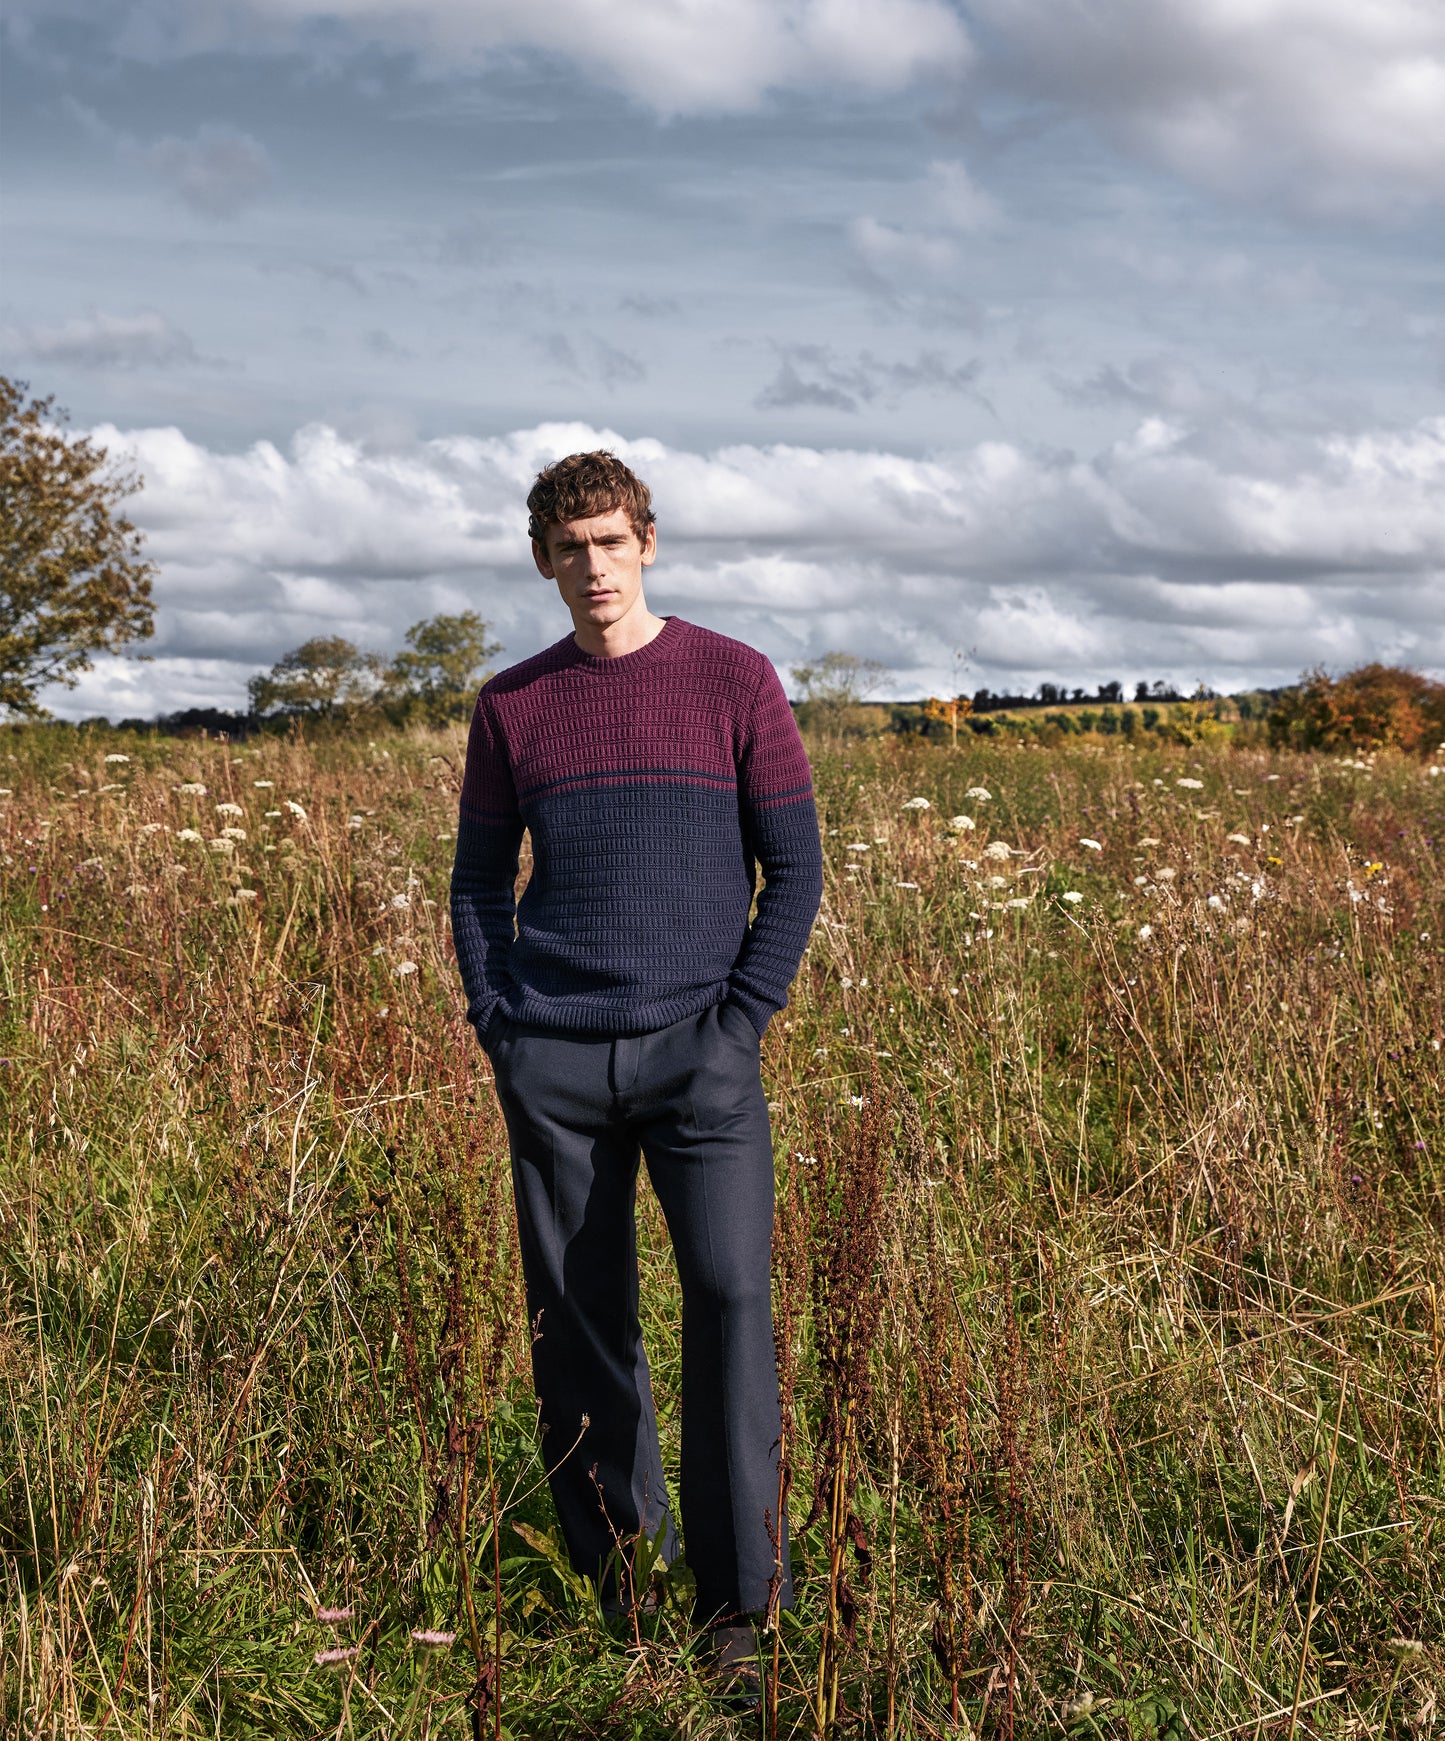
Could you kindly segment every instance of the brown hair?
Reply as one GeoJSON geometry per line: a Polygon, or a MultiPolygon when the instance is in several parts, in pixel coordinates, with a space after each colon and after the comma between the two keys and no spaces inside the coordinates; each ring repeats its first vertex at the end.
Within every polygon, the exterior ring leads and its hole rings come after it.
{"type": "Polygon", "coordinates": [[[647,527],[655,523],[649,488],[609,450],[574,453],[541,470],[527,498],[530,536],[545,548],[547,529],[559,522],[593,517],[623,508],[640,542],[645,540],[647,527]]]}

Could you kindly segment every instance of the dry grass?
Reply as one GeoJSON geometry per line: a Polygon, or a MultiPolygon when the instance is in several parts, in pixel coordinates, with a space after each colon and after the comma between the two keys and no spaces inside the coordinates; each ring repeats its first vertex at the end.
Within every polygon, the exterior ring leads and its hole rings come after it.
{"type": "MultiPolygon", "coordinates": [[[[800,1605],[775,1634],[777,1733],[1426,1736],[1445,1682],[1445,1124],[1441,953],[1445,782],[1404,761],[1373,764],[1084,742],[1056,752],[989,744],[814,746],[829,868],[825,906],[792,998],[764,1046],[779,1152],[778,1278],[800,1605]]],[[[723,1736],[689,1660],[684,1567],[668,1573],[659,1619],[618,1637],[561,1559],[538,1475],[502,1133],[482,1056],[463,1028],[445,915],[460,736],[230,746],[34,728],[0,734],[0,1130],[0,1554],[0,1724],[21,1735],[723,1736]],[[420,1649],[412,1629],[456,1633],[452,1648],[420,1649]]],[[[659,1215],[643,1201],[646,1322],[666,1446],[676,1453],[676,1289],[659,1215]]]]}

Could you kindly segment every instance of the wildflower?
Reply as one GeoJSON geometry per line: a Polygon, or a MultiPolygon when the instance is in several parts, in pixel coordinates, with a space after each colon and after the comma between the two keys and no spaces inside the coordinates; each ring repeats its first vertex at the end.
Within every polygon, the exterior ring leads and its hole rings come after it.
{"type": "Polygon", "coordinates": [[[949,819],[948,827],[957,832],[975,830],[976,824],[972,818],[962,813],[949,819]]]}
{"type": "Polygon", "coordinates": [[[121,753],[111,753],[106,755],[103,759],[105,764],[127,764],[130,760],[128,755],[121,753]]]}
{"type": "Polygon", "coordinates": [[[235,846],[234,841],[223,836],[210,838],[206,843],[209,850],[213,853],[224,855],[234,854],[235,846]]]}
{"type": "Polygon", "coordinates": [[[1004,904],[1009,908],[1018,909],[1026,908],[1031,904],[1028,898],[1012,898],[1004,904]]]}
{"type": "Polygon", "coordinates": [[[1154,837],[1142,837],[1136,844],[1141,849],[1146,849],[1156,847],[1162,844],[1158,838],[1154,837]]]}
{"type": "Polygon", "coordinates": [[[1008,886],[1008,878],[1001,876],[995,875],[988,878],[988,883],[990,887],[1001,889],[1008,886]]]}
{"type": "Polygon", "coordinates": [[[273,819],[281,816],[282,812],[278,810],[269,810],[262,813],[266,819],[273,819]]]}
{"type": "Polygon", "coordinates": [[[195,796],[206,796],[207,790],[204,784],[196,782],[180,783],[173,789],[181,794],[195,796]]]}
{"type": "Polygon", "coordinates": [[[1424,1655],[1424,1646],[1421,1641],[1401,1636],[1390,1639],[1388,1646],[1392,1653],[1401,1659],[1416,1658],[1424,1655]]]}
{"type": "Polygon", "coordinates": [[[455,1643],[456,1634],[450,1631],[413,1629],[410,1634],[412,1642],[421,1649],[436,1649],[447,1648],[455,1643]]]}
{"type": "Polygon", "coordinates": [[[411,903],[410,896],[402,891],[392,896],[390,900],[390,906],[397,910],[409,908],[411,903]]]}
{"type": "Polygon", "coordinates": [[[923,797],[917,796],[905,801],[902,807],[911,810],[922,811],[931,808],[930,801],[923,797]]]}
{"type": "Polygon", "coordinates": [[[855,1108],[861,1108],[867,1104],[866,1097],[849,1095],[849,1103],[855,1108]]]}
{"type": "Polygon", "coordinates": [[[1175,784],[1179,787],[1194,790],[1202,790],[1205,782],[1187,777],[1176,778],[1175,784]]]}
{"type": "Polygon", "coordinates": [[[160,875],[169,881],[175,882],[185,877],[187,873],[187,867],[181,864],[171,863],[162,867],[160,875]]]}
{"type": "Polygon", "coordinates": [[[104,868],[104,860],[98,857],[93,857],[82,862],[78,868],[85,870],[98,870],[104,868]]]}
{"type": "Polygon", "coordinates": [[[1085,898],[1081,892],[1073,890],[1063,891],[1061,898],[1065,901],[1074,904],[1080,903],[1085,898]]]}
{"type": "Polygon", "coordinates": [[[1139,928],[1138,935],[1141,940],[1148,940],[1153,934],[1153,927],[1147,923],[1139,928]]]}
{"type": "Polygon", "coordinates": [[[983,858],[998,860],[1008,859],[1011,855],[1011,849],[1006,841],[996,840],[990,842],[983,852],[983,858]]]}
{"type": "Polygon", "coordinates": [[[244,813],[241,805],[229,801],[219,803],[215,806],[216,812],[221,815],[234,816],[239,816],[244,813]]]}
{"type": "Polygon", "coordinates": [[[1103,851],[1102,844],[1097,840],[1090,837],[1080,837],[1078,844],[1095,851],[1103,851]]]}
{"type": "Polygon", "coordinates": [[[124,894],[129,897],[134,898],[144,895],[149,892],[147,885],[137,882],[133,882],[125,887],[124,894]]]}
{"type": "Polygon", "coordinates": [[[410,960],[404,960],[397,963],[393,969],[394,976],[405,977],[418,972],[417,964],[410,960]]]}
{"type": "Polygon", "coordinates": [[[852,979],[847,976],[842,976],[840,983],[843,989],[848,989],[852,987],[854,983],[852,979]]]}
{"type": "Polygon", "coordinates": [[[1141,874],[1133,877],[1133,884],[1137,887],[1143,887],[1148,883],[1148,879],[1147,875],[1141,874]]]}
{"type": "Polygon", "coordinates": [[[1218,911],[1224,911],[1226,903],[1223,898],[1216,894],[1211,894],[1207,899],[1207,906],[1211,909],[1218,911]]]}
{"type": "Polygon", "coordinates": [[[1177,875],[1176,870],[1171,867],[1163,867],[1157,871],[1156,875],[1159,881],[1166,882],[1174,880],[1177,875]]]}
{"type": "Polygon", "coordinates": [[[870,850],[869,844],[865,842],[855,842],[849,844],[847,850],[852,851],[860,851],[865,852],[870,850]]]}
{"type": "Polygon", "coordinates": [[[902,889],[912,889],[916,890],[919,886],[916,882],[906,881],[898,881],[895,886],[902,889]]]}
{"type": "Polygon", "coordinates": [[[292,800],[285,800],[284,803],[286,809],[295,817],[302,820],[306,820],[306,811],[301,805],[292,800]]]}
{"type": "Polygon", "coordinates": [[[1383,864],[1377,860],[1366,864],[1364,868],[1364,877],[1368,880],[1382,872],[1384,868],[1383,864]]]}
{"type": "Polygon", "coordinates": [[[338,1646],[317,1652],[314,1658],[316,1666],[329,1669],[341,1669],[359,1654],[360,1646],[338,1646]]]}
{"type": "Polygon", "coordinates": [[[1235,832],[1229,834],[1226,838],[1231,842],[1247,846],[1252,844],[1250,837],[1241,833],[1235,832]]]}
{"type": "Polygon", "coordinates": [[[253,782],[253,786],[258,789],[269,789],[273,788],[274,783],[269,780],[261,779],[253,782]]]}
{"type": "Polygon", "coordinates": [[[1087,1689],[1082,1691],[1075,1697],[1065,1701],[1063,1707],[1063,1716],[1068,1723],[1088,1715],[1094,1708],[1097,1701],[1094,1693],[1087,1689]]]}
{"type": "Polygon", "coordinates": [[[980,801],[991,801],[991,793],[980,785],[968,788],[964,795],[968,798],[980,801]]]}
{"type": "Polygon", "coordinates": [[[199,842],[203,837],[197,830],[190,828],[184,828],[176,832],[175,838],[180,841],[199,842]]]}
{"type": "Polygon", "coordinates": [[[359,815],[353,815],[348,818],[347,829],[358,830],[363,827],[363,818],[359,815]]]}
{"type": "Polygon", "coordinates": [[[232,840],[245,840],[247,837],[245,829],[233,825],[225,828],[221,831],[223,837],[232,840]]]}
{"type": "Polygon", "coordinates": [[[342,1607],[318,1608],[315,1618],[320,1622],[333,1624],[351,1620],[355,1617],[354,1608],[350,1606],[342,1607]]]}
{"type": "Polygon", "coordinates": [[[256,890],[249,888],[237,888],[233,895],[234,900],[240,903],[254,901],[259,897],[256,890]]]}

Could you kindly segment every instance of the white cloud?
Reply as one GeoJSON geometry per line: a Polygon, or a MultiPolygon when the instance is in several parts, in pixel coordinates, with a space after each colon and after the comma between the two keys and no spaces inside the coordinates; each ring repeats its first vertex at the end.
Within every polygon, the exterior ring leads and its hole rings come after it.
{"type": "MultiPolygon", "coordinates": [[[[758,643],[781,664],[834,645],[869,653],[894,667],[896,692],[915,693],[948,680],[951,647],[976,649],[975,683],[1167,673],[1234,684],[1292,676],[1315,659],[1336,663],[1380,655],[1445,669],[1445,417],[1406,428],[1245,445],[1153,420],[1088,460],[1032,451],[999,440],[923,460],[879,451],[738,445],[702,454],[575,424],[550,424],[493,439],[448,437],[389,452],[369,450],[318,424],[299,431],[286,451],[264,441],[240,453],[216,453],[172,429],[94,431],[106,448],[133,452],[147,485],[132,509],[161,565],[158,661],[125,681],[151,693],[153,709],[227,668],[232,677],[207,693],[216,706],[240,701],[246,675],[312,634],[331,631],[387,651],[409,623],[439,610],[475,606],[498,628],[513,660],[558,637],[567,627],[559,603],[530,567],[522,501],[536,469],[562,453],[605,444],[647,477],[659,505],[663,553],[649,580],[650,602],[758,643]]],[[[99,673],[63,708],[88,713],[113,679],[99,673]]]]}
{"type": "Polygon", "coordinates": [[[1445,11],[1436,0],[1096,0],[1064,7],[1055,0],[968,0],[969,13],[988,27],[998,60],[989,69],[1023,90],[1089,116],[1119,142],[1212,189],[1237,195],[1282,197],[1297,207],[1327,213],[1394,216],[1445,194],[1445,11]]]}
{"type": "Polygon", "coordinates": [[[520,49],[573,61],[586,73],[662,115],[750,110],[772,90],[844,85],[875,91],[899,90],[921,76],[957,73],[967,64],[971,50],[963,24],[947,0],[627,0],[551,0],[543,7],[530,0],[131,0],[121,8],[102,0],[16,0],[11,22],[64,13],[91,17],[124,52],[155,61],[213,49],[305,49],[315,42],[333,57],[339,43],[376,44],[414,54],[433,70],[456,70],[520,49]]]}

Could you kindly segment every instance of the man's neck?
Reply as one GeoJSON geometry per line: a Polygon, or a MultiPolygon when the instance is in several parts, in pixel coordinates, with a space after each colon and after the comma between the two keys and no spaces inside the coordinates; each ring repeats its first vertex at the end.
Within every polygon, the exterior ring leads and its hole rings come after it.
{"type": "Polygon", "coordinates": [[[577,624],[574,629],[574,640],[582,652],[595,657],[617,657],[634,652],[650,643],[664,628],[668,619],[654,615],[642,604],[614,623],[605,625],[586,623],[577,624]]]}

